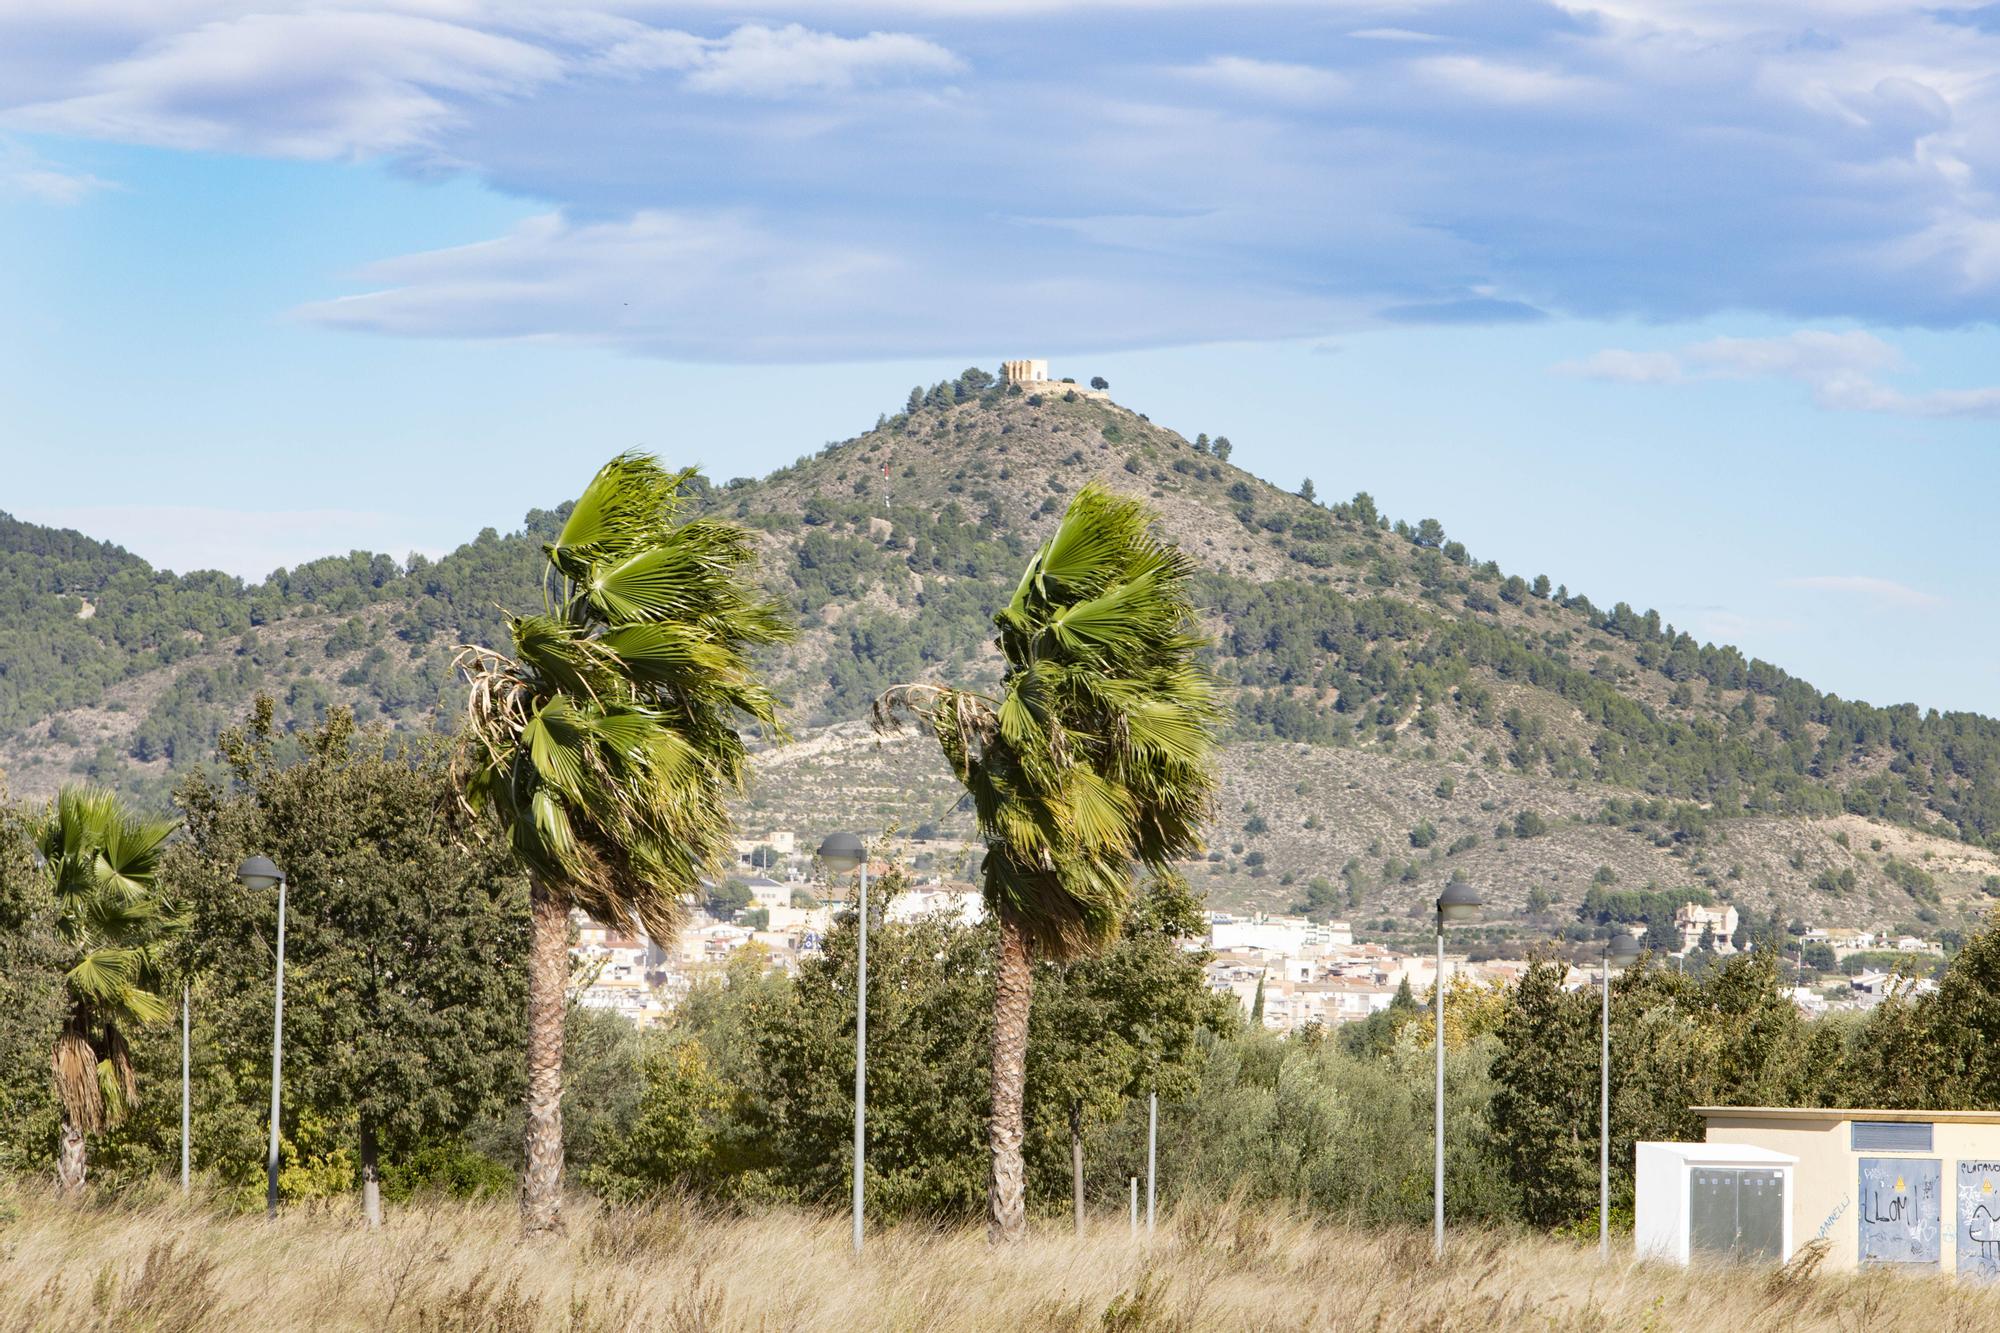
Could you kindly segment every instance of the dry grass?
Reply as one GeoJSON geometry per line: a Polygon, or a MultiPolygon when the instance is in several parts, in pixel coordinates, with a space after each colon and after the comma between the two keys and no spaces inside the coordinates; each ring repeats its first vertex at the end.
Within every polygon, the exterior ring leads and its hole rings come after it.
{"type": "Polygon", "coordinates": [[[1721,1329],[1860,1330],[1881,1326],[1966,1331],[2000,1326],[2000,1294],[1936,1279],[1749,1271],[1690,1274],[1622,1259],[1600,1266],[1593,1250],[1498,1233],[1458,1232],[1448,1266],[1432,1265],[1425,1232],[1364,1233],[1261,1210],[1227,1207],[1178,1212],[1151,1245],[1133,1239],[1119,1218],[1082,1241],[1051,1225],[1017,1248],[991,1249],[979,1231],[906,1227],[873,1236],[865,1260],[850,1257],[846,1219],[782,1211],[724,1218],[679,1205],[616,1212],[578,1205],[567,1241],[520,1243],[511,1206],[434,1204],[398,1210],[380,1233],[364,1231],[346,1211],[294,1211],[275,1223],[170,1203],[70,1208],[44,1195],[19,1192],[0,1230],[0,1330],[423,1330],[427,1333],[761,1329],[1058,1330],[1352,1329],[1445,1330],[1721,1329]]]}

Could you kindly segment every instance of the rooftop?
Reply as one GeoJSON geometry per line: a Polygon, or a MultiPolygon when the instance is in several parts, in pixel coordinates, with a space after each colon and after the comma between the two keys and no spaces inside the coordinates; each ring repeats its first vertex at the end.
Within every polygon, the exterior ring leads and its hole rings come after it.
{"type": "Polygon", "coordinates": [[[1784,1120],[1838,1122],[1854,1120],[1926,1123],[1961,1123],[2000,1124],[2000,1110],[1933,1110],[1702,1106],[1693,1108],[1694,1113],[1708,1119],[1723,1118],[1780,1121],[1784,1120]]]}

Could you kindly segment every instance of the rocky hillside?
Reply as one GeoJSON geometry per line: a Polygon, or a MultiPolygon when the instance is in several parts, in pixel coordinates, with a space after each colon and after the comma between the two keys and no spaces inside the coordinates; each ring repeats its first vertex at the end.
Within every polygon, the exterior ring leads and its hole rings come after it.
{"type": "MultiPolygon", "coordinates": [[[[989,615],[1076,487],[1093,478],[1151,500],[1171,533],[1202,560],[1216,671],[1232,687],[1236,713],[1210,859],[1189,869],[1219,905],[1309,909],[1393,933],[1455,873],[1482,885],[1508,928],[1545,930],[1590,892],[1698,890],[1765,917],[1920,927],[1928,935],[1966,924],[2000,887],[2000,725],[1981,717],[1852,704],[1618,603],[1606,609],[1544,577],[1506,572],[1466,551],[1432,518],[1391,523],[1362,492],[1336,505],[1281,491],[1229,464],[1227,440],[1188,439],[1112,402],[998,389],[971,373],[914,394],[908,409],[767,477],[703,486],[701,503],[756,530],[768,581],[803,631],[769,666],[790,705],[792,740],[764,750],[743,822],[808,831],[839,824],[966,831],[946,775],[918,737],[876,739],[860,722],[874,693],[897,681],[928,676],[993,681],[989,615]]],[[[449,730],[454,712],[451,647],[501,633],[494,606],[536,604],[536,551],[561,514],[538,511],[508,537],[490,531],[437,563],[359,554],[316,562],[251,586],[219,575],[165,576],[114,547],[0,518],[0,759],[16,795],[39,796],[84,773],[160,798],[176,769],[204,761],[215,731],[264,689],[298,722],[337,702],[397,726],[449,730]]]]}

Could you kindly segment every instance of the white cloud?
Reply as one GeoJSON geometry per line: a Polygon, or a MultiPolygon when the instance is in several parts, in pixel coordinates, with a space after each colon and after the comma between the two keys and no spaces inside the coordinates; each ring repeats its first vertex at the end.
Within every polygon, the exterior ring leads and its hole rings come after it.
{"type": "Polygon", "coordinates": [[[956,249],[936,254],[879,227],[866,237],[804,236],[744,210],[713,212],[650,210],[627,220],[583,223],[556,213],[532,219],[494,241],[413,255],[371,266],[359,276],[375,290],[305,306],[296,314],[324,326],[396,335],[571,342],[605,345],[686,361],[829,361],[926,354],[941,346],[1033,345],[1053,352],[1240,338],[1274,327],[1300,335],[1336,322],[1331,303],[1218,274],[1189,302],[1189,282],[1159,283],[1152,270],[1107,263],[1097,271],[1037,268],[1037,233],[1016,235],[1015,249],[968,265],[956,249]]]}
{"type": "Polygon", "coordinates": [[[89,194],[110,187],[110,183],[87,173],[80,174],[48,169],[28,169],[8,172],[0,176],[0,181],[13,191],[51,203],[66,205],[76,203],[89,194]]]}
{"type": "Polygon", "coordinates": [[[1411,29],[1395,27],[1373,27],[1350,31],[1347,36],[1354,39],[1378,41],[1425,43],[1436,43],[1444,40],[1440,35],[1411,29]]]}
{"type": "Polygon", "coordinates": [[[966,66],[955,54],[928,39],[904,33],[872,32],[855,39],[814,31],[794,23],[778,29],[750,23],[719,39],[703,39],[684,31],[652,30],[619,43],[604,56],[606,66],[627,71],[669,70],[682,72],[686,88],[701,93],[780,97],[802,92],[840,92],[898,77],[939,76],[960,73],[966,66]]]}
{"type": "Polygon", "coordinates": [[[522,94],[559,76],[562,58],[527,41],[418,15],[327,10],[292,14],[252,14],[220,19],[147,43],[140,51],[89,70],[76,94],[19,108],[8,119],[24,128],[186,149],[237,151],[308,158],[406,150],[424,143],[461,114],[450,98],[490,99],[522,94]]]}
{"type": "MultiPolygon", "coordinates": [[[[74,72],[67,94],[18,105],[3,118],[17,128],[190,149],[308,158],[405,153],[433,148],[444,134],[468,124],[479,107],[530,96],[595,73],[639,77],[672,72],[687,91],[772,98],[807,93],[838,93],[898,78],[949,75],[966,68],[959,57],[927,38],[889,31],[848,38],[800,26],[741,25],[718,39],[644,25],[610,11],[521,9],[475,2],[444,4],[389,0],[384,9],[325,8],[293,13],[232,13],[219,4],[207,20],[157,35],[133,31],[124,52],[74,72]]],[[[0,13],[0,44],[7,40],[7,18],[0,13]]]]}
{"type": "Polygon", "coordinates": [[[1411,68],[1419,77],[1442,91],[1465,99],[1508,105],[1528,105],[1573,101],[1605,91],[1595,79],[1574,75],[1558,70],[1475,56],[1437,56],[1411,61],[1411,68]]]}
{"type": "Polygon", "coordinates": [[[1782,378],[1808,385],[1818,405],[1826,409],[1939,419],[1962,418],[2000,418],[2000,386],[1907,392],[1881,382],[1878,376],[1905,368],[1902,353],[1879,337],[1862,331],[1801,330],[1785,335],[1760,338],[1716,338],[1671,352],[1609,349],[1552,367],[1558,373],[1617,383],[1662,385],[1692,380],[1782,378]]]}
{"type": "Polygon", "coordinates": [[[1246,98],[1298,106],[1311,106],[1331,102],[1345,95],[1351,84],[1337,72],[1309,65],[1264,60],[1232,55],[1221,55],[1195,66],[1180,67],[1176,72],[1191,80],[1246,98]]]}
{"type": "Polygon", "coordinates": [[[1638,384],[1662,384],[1676,382],[1685,377],[1679,358],[1668,352],[1647,352],[1605,348],[1583,359],[1558,364],[1554,369],[1559,373],[1603,381],[1638,384]]]}
{"type": "Polygon", "coordinates": [[[1925,608],[1943,605],[1944,598],[1886,578],[1857,575],[1824,575],[1794,578],[1781,581],[1783,586],[1857,596],[1880,603],[1909,608],[1925,608]]]}
{"type": "Polygon", "coordinates": [[[1863,331],[1840,332],[1807,329],[1780,336],[1757,338],[1720,337],[1687,347],[1681,354],[1693,369],[1720,377],[1738,378],[1783,376],[1817,384],[1842,375],[1871,373],[1895,369],[1901,365],[1901,354],[1877,336],[1863,331]]]}
{"type": "MultiPolygon", "coordinates": [[[[1556,6],[1483,6],[1445,0],[823,0],[747,9],[732,0],[309,0],[0,0],[0,125],[212,151],[323,158],[388,156],[430,172],[463,171],[501,194],[645,233],[659,217],[756,217],[777,253],[828,253],[831,235],[898,265],[919,304],[1005,253],[1040,280],[1080,274],[1173,311],[1164,328],[1201,328],[1200,301],[1248,337],[1287,337],[1307,309],[1486,324],[1534,315],[1677,322],[1742,311],[1796,321],[1960,328],[2000,318],[2000,29],[1966,10],[1853,0],[1576,0],[1556,6]],[[1244,327],[1252,309],[1274,314],[1269,329],[1244,327]]],[[[1754,375],[1791,377],[1836,409],[1946,416],[2000,415],[1986,389],[1905,393],[1885,383],[1894,366],[1829,365],[1826,350],[1797,346],[1605,355],[1564,367],[1571,373],[1649,383],[1754,375]]],[[[590,304],[554,295],[565,280],[591,284],[604,239],[571,229],[530,284],[543,315],[516,320],[512,287],[482,288],[503,306],[483,319],[428,279],[364,295],[369,327],[434,325],[441,337],[519,323],[643,351],[683,342],[611,311],[591,336],[579,324],[590,304]]],[[[0,188],[61,200],[95,188],[83,174],[55,165],[0,188]]],[[[862,302],[892,326],[856,329],[855,345],[881,345],[948,322],[862,302]]],[[[710,288],[723,307],[770,305],[764,275],[742,264],[739,289],[710,288]]],[[[1124,311],[1084,312],[1073,336],[1127,339],[1124,311]]],[[[1011,311],[998,275],[978,273],[983,295],[1011,311]]]]}
{"type": "Polygon", "coordinates": [[[120,187],[91,173],[57,166],[22,144],[0,137],[0,194],[13,194],[56,205],[72,205],[99,191],[120,187]]]}

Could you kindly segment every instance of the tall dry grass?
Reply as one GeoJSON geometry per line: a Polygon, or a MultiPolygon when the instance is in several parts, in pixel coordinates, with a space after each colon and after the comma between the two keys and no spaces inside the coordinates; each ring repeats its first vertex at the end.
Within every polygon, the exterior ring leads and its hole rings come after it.
{"type": "Polygon", "coordinates": [[[785,1210],[725,1217],[679,1203],[617,1211],[576,1204],[567,1240],[521,1243],[511,1205],[432,1203],[394,1211],[382,1231],[370,1233],[346,1210],[291,1211],[274,1223],[169,1201],[67,1205],[43,1193],[17,1189],[0,1225],[0,1330],[422,1330],[426,1332],[854,1329],[1067,1331],[1374,1329],[1417,1330],[1582,1329],[1985,1330],[2000,1327],[2000,1292],[1879,1272],[1844,1277],[1758,1270],[1682,1272],[1621,1257],[1600,1265],[1593,1249],[1499,1232],[1457,1232],[1447,1265],[1432,1264],[1426,1232],[1366,1232],[1245,1206],[1186,1209],[1165,1220],[1152,1244],[1131,1238],[1124,1219],[1106,1220],[1081,1241],[1060,1225],[1042,1225],[1024,1245],[995,1250],[978,1230],[901,1227],[871,1237],[865,1259],[851,1257],[847,1219],[785,1210]]]}

